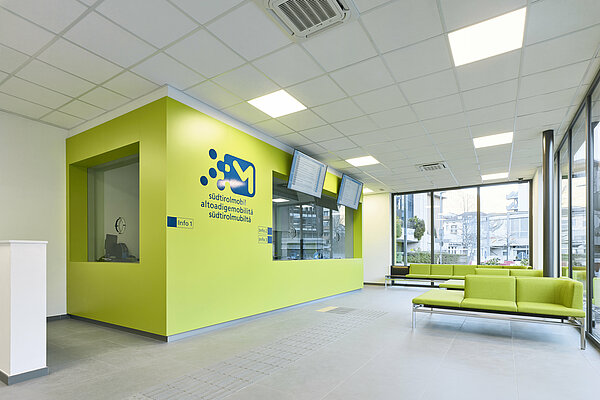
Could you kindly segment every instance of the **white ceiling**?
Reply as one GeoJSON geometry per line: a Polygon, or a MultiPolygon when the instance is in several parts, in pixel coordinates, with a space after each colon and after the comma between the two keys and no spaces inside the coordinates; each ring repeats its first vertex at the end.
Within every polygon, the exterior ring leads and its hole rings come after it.
{"type": "Polygon", "coordinates": [[[295,44],[252,0],[0,0],[0,109],[70,129],[167,84],[331,165],[364,181],[373,190],[402,191],[482,183],[480,175],[510,170],[510,179],[530,178],[541,163],[541,131],[555,128],[559,140],[600,66],[598,53],[600,42],[600,0],[354,0],[360,11],[359,19],[295,44]],[[446,33],[522,7],[528,6],[524,48],[454,69],[446,33]],[[244,102],[283,87],[309,108],[275,120],[244,102]],[[514,144],[475,150],[471,138],[514,130],[514,144]],[[445,160],[450,168],[444,172],[420,173],[414,165],[445,160]],[[344,162],[346,158],[373,155],[382,164],[355,168],[344,162]]]}

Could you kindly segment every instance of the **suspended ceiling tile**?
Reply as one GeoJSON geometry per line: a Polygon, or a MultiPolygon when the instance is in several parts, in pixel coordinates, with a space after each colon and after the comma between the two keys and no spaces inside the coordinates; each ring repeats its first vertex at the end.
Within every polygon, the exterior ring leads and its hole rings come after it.
{"type": "Polygon", "coordinates": [[[111,61],[124,67],[128,67],[153,53],[155,49],[99,14],[92,12],[85,17],[64,35],[68,39],[97,54],[111,61]]]}
{"type": "Polygon", "coordinates": [[[85,121],[81,119],[58,111],[54,111],[49,114],[43,117],[41,120],[61,127],[66,129],[70,129],[84,122],[85,121]]]}
{"type": "Polygon", "coordinates": [[[205,81],[186,90],[186,93],[199,100],[215,108],[220,109],[228,107],[239,103],[243,101],[241,98],[224,89],[211,81],[205,81]]]}
{"type": "Polygon", "coordinates": [[[447,44],[447,40],[445,35],[440,35],[431,39],[400,49],[388,53],[383,56],[390,68],[396,80],[400,82],[410,80],[418,77],[447,69],[452,67],[452,63],[450,59],[449,50],[447,44]]]}
{"type": "Polygon", "coordinates": [[[313,108],[313,111],[326,121],[332,123],[360,116],[364,113],[349,99],[343,99],[313,108]]]}
{"type": "Polygon", "coordinates": [[[319,142],[327,140],[332,139],[338,138],[344,136],[340,132],[330,125],[325,125],[305,130],[298,132],[309,139],[314,142],[319,142]]]}
{"type": "Polygon", "coordinates": [[[228,90],[232,93],[246,100],[250,100],[273,92],[279,90],[279,87],[249,64],[247,64],[239,68],[213,78],[213,81],[228,90]]]}
{"type": "Polygon", "coordinates": [[[506,53],[468,64],[462,65],[456,68],[457,79],[461,90],[469,90],[518,78],[521,56],[521,49],[506,53]]]}
{"type": "Polygon", "coordinates": [[[530,4],[527,11],[528,15],[526,28],[525,43],[527,45],[562,35],[597,24],[599,19],[597,17],[600,13],[600,2],[593,0],[545,0],[530,4]]]}
{"type": "Polygon", "coordinates": [[[1,1],[2,7],[6,8],[23,17],[55,33],[58,33],[63,30],[80,16],[87,8],[81,4],[74,0],[44,0],[41,5],[39,1],[9,0],[1,1]]]}
{"type": "Polygon", "coordinates": [[[325,141],[319,142],[319,146],[320,145],[329,151],[334,152],[351,149],[357,147],[355,143],[346,137],[341,138],[333,139],[325,141]]]}
{"type": "Polygon", "coordinates": [[[340,26],[339,28],[328,30],[305,41],[302,44],[313,56],[322,67],[330,71],[373,57],[377,54],[368,37],[358,22],[353,22],[340,26]]]}
{"type": "Polygon", "coordinates": [[[589,62],[581,62],[574,64],[548,71],[522,77],[519,93],[519,98],[529,97],[548,93],[578,86],[584,76],[589,62]]]}
{"type": "Polygon", "coordinates": [[[362,13],[382,4],[383,4],[389,1],[390,0],[353,0],[356,5],[360,13],[361,12],[362,13]]]}
{"type": "Polygon", "coordinates": [[[526,47],[524,51],[524,60],[521,72],[523,75],[527,75],[560,67],[582,61],[588,60],[594,57],[598,49],[598,40],[600,37],[600,24],[596,26],[558,38],[535,44],[526,47]],[[547,57],[550,53],[553,57],[547,57]]]}
{"type": "Polygon", "coordinates": [[[441,34],[442,30],[436,0],[404,0],[381,7],[363,16],[362,19],[368,31],[381,52],[386,52],[424,40],[441,34]]]}
{"type": "Polygon", "coordinates": [[[239,120],[248,124],[254,124],[261,121],[264,121],[270,118],[268,115],[259,110],[255,107],[246,102],[243,102],[236,105],[221,110],[239,120]]]}
{"type": "Polygon", "coordinates": [[[62,94],[16,77],[13,77],[0,86],[0,91],[50,108],[56,108],[68,102],[72,98],[62,94]]]}
{"type": "Polygon", "coordinates": [[[463,92],[462,93],[465,109],[466,111],[516,100],[517,96],[518,80],[512,80],[463,92]]]}
{"type": "Polygon", "coordinates": [[[514,131],[514,125],[515,119],[511,118],[477,125],[471,125],[470,130],[473,137],[476,137],[494,134],[514,131]]]}
{"type": "Polygon", "coordinates": [[[78,96],[94,87],[94,84],[42,62],[33,60],[18,72],[17,76],[45,87],[62,93],[74,97],[78,96]]]}
{"type": "Polygon", "coordinates": [[[268,119],[270,120],[263,121],[255,124],[255,127],[261,131],[266,133],[275,137],[287,134],[292,133],[291,129],[275,119],[268,119]]]}
{"type": "Polygon", "coordinates": [[[379,127],[367,116],[362,116],[360,117],[351,119],[335,123],[334,127],[345,135],[352,135],[375,130],[379,127]]]}
{"type": "Polygon", "coordinates": [[[494,0],[441,0],[440,2],[446,25],[448,31],[452,31],[467,26],[472,25],[526,6],[527,0],[504,0],[500,1],[494,0]]]}
{"type": "Polygon", "coordinates": [[[278,120],[292,129],[296,131],[306,130],[312,128],[324,125],[326,125],[326,122],[313,112],[310,110],[304,110],[298,112],[281,117],[278,118],[278,120]]]}
{"type": "Polygon", "coordinates": [[[568,107],[566,108],[562,108],[550,111],[543,112],[522,116],[517,117],[516,124],[516,129],[519,130],[538,127],[542,128],[541,127],[553,124],[559,124],[563,119],[568,111],[568,107]]]}
{"type": "Polygon", "coordinates": [[[467,122],[464,113],[459,113],[451,115],[437,118],[435,118],[422,121],[423,125],[428,132],[432,133],[456,129],[467,126],[467,122]]]}
{"type": "Polygon", "coordinates": [[[293,147],[303,146],[311,143],[311,141],[301,135],[297,133],[290,133],[292,134],[283,135],[278,137],[278,140],[293,147]]]}
{"type": "Polygon", "coordinates": [[[78,117],[84,120],[88,120],[93,118],[105,112],[103,109],[97,107],[78,100],[73,100],[73,101],[60,108],[59,111],[69,114],[73,116],[78,117]]]}
{"type": "Polygon", "coordinates": [[[380,130],[376,131],[354,135],[350,136],[353,142],[360,146],[364,146],[372,144],[383,143],[389,142],[390,138],[387,133],[380,130]]]}
{"type": "Polygon", "coordinates": [[[162,85],[166,84],[174,87],[180,90],[184,90],[189,87],[204,81],[204,77],[190,69],[163,53],[159,53],[133,68],[132,71],[144,77],[158,85],[162,85]]]}
{"type": "Polygon", "coordinates": [[[366,113],[370,114],[395,108],[407,105],[406,101],[396,84],[386,87],[351,97],[357,105],[366,113]]]}
{"type": "Polygon", "coordinates": [[[3,71],[7,73],[11,73],[22,64],[29,59],[29,56],[5,46],[0,45],[0,71],[3,71]]]}
{"type": "Polygon", "coordinates": [[[171,2],[180,8],[199,22],[203,24],[211,20],[235,6],[244,0],[229,0],[209,1],[187,0],[172,0],[171,2]]]}
{"type": "Polygon", "coordinates": [[[379,57],[375,57],[341,69],[331,73],[331,77],[350,95],[354,95],[393,84],[394,82],[382,61],[379,57]]]}
{"type": "Polygon", "coordinates": [[[104,0],[96,9],[96,10],[136,35],[159,48],[163,47],[184,35],[197,27],[197,23],[193,21],[166,1],[160,0],[104,0]]]}
{"type": "Polygon", "coordinates": [[[484,107],[466,112],[467,119],[470,124],[474,125],[486,123],[515,117],[515,108],[516,102],[513,101],[488,107],[484,107]]]}
{"type": "Polygon", "coordinates": [[[567,107],[572,104],[575,95],[577,91],[577,88],[570,88],[568,89],[554,92],[542,95],[525,98],[518,101],[518,115],[524,115],[551,110],[564,107],[567,107]]]}
{"type": "Polygon", "coordinates": [[[86,102],[97,106],[106,110],[111,110],[128,102],[129,100],[128,98],[106,89],[102,87],[98,87],[80,97],[80,99],[86,102]]]}
{"type": "Polygon", "coordinates": [[[423,125],[419,122],[396,126],[385,129],[381,129],[380,132],[386,133],[389,138],[393,140],[396,139],[416,137],[421,137],[427,135],[427,133],[424,129],[423,125]]]}
{"type": "Polygon", "coordinates": [[[324,75],[307,81],[288,88],[285,90],[290,94],[307,107],[312,107],[320,105],[344,98],[346,95],[328,75],[324,75]]]}
{"type": "Polygon", "coordinates": [[[254,61],[253,64],[259,69],[282,87],[286,87],[315,77],[324,73],[323,69],[297,44],[291,45],[254,61]]]}
{"type": "Polygon", "coordinates": [[[411,109],[410,107],[401,107],[393,109],[384,111],[376,113],[370,115],[371,118],[379,127],[384,128],[400,125],[408,124],[417,121],[417,117],[411,109]]]}
{"type": "Polygon", "coordinates": [[[461,128],[457,129],[453,129],[440,132],[434,134],[430,134],[430,137],[436,145],[442,145],[448,143],[458,142],[462,141],[471,140],[469,132],[466,128],[461,128]]]}
{"type": "Polygon", "coordinates": [[[0,93],[0,109],[1,109],[37,119],[48,113],[53,110],[49,108],[24,100],[18,98],[4,93],[0,93]]]}
{"type": "Polygon", "coordinates": [[[40,49],[54,38],[53,34],[20,17],[15,15],[8,11],[0,8],[0,43],[26,54],[32,55],[40,49]]]}
{"type": "MultiPolygon", "coordinates": [[[[317,155],[327,153],[327,150],[321,146],[315,143],[309,143],[311,144],[304,145],[299,147],[299,150],[309,155],[317,155]]],[[[332,164],[333,168],[337,168],[333,166],[332,164]]]]}
{"type": "Polygon", "coordinates": [[[122,68],[93,54],[86,50],[63,39],[59,39],[43,52],[39,55],[39,59],[45,62],[75,75],[93,82],[97,84],[105,81],[122,71],[122,68]]]}
{"type": "Polygon", "coordinates": [[[419,102],[445,96],[459,92],[456,84],[456,80],[451,69],[443,71],[419,78],[404,82],[399,85],[401,89],[411,103],[419,102]]]}
{"type": "Polygon", "coordinates": [[[244,57],[248,60],[252,60],[271,52],[291,43],[291,41],[275,23],[254,3],[249,2],[235,9],[206,26],[212,32],[222,40],[236,52],[244,57]]]}
{"type": "Polygon", "coordinates": [[[116,92],[122,95],[134,99],[150,92],[158,87],[157,85],[126,70],[125,72],[107,82],[103,86],[116,92]]]}
{"type": "Polygon", "coordinates": [[[206,30],[201,30],[167,48],[165,52],[189,67],[207,77],[212,77],[237,67],[245,63],[243,59],[234,52],[225,46],[206,30]]]}
{"type": "Polygon", "coordinates": [[[463,111],[460,96],[457,94],[439,98],[419,103],[412,104],[412,108],[420,119],[427,119],[449,115],[458,113],[463,111]]]}

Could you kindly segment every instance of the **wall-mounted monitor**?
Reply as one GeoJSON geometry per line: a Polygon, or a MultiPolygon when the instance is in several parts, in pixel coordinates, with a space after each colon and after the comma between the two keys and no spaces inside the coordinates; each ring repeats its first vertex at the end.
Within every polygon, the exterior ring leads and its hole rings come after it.
{"type": "Polygon", "coordinates": [[[305,154],[295,150],[292,163],[290,175],[288,183],[288,188],[296,191],[320,198],[321,196],[327,169],[327,165],[305,154]]]}
{"type": "Polygon", "coordinates": [[[339,191],[337,203],[339,204],[356,210],[358,208],[361,195],[363,187],[363,183],[356,180],[345,174],[343,174],[341,183],[339,191]]]}

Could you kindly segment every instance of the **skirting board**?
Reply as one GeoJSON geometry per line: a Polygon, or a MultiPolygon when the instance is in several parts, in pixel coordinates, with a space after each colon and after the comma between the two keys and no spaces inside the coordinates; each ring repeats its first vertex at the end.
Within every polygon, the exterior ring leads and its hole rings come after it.
{"type": "Polygon", "coordinates": [[[10,376],[6,375],[3,371],[0,371],[0,381],[4,382],[6,385],[10,385],[22,382],[30,379],[37,378],[43,376],[48,375],[48,367],[44,367],[39,369],[19,374],[10,376]]]}
{"type": "Polygon", "coordinates": [[[350,291],[329,296],[273,310],[221,323],[200,328],[172,335],[168,336],[160,335],[118,325],[95,320],[71,314],[67,315],[72,319],[84,321],[104,326],[147,337],[165,342],[174,342],[189,337],[194,336],[219,329],[241,323],[245,322],[265,316],[303,306],[313,303],[319,302],[362,290],[363,289],[356,289],[350,291]]]}

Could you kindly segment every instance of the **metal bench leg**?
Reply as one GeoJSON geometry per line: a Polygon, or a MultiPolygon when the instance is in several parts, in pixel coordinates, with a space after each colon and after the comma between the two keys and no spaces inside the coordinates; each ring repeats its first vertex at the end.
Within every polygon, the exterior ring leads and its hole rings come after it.
{"type": "Polygon", "coordinates": [[[416,310],[416,305],[413,305],[412,310],[412,315],[411,328],[414,329],[416,328],[416,315],[415,308],[416,310]]]}
{"type": "Polygon", "coordinates": [[[585,329],[585,317],[580,319],[579,318],[580,326],[580,341],[581,339],[580,346],[581,350],[585,350],[586,346],[585,329]]]}

